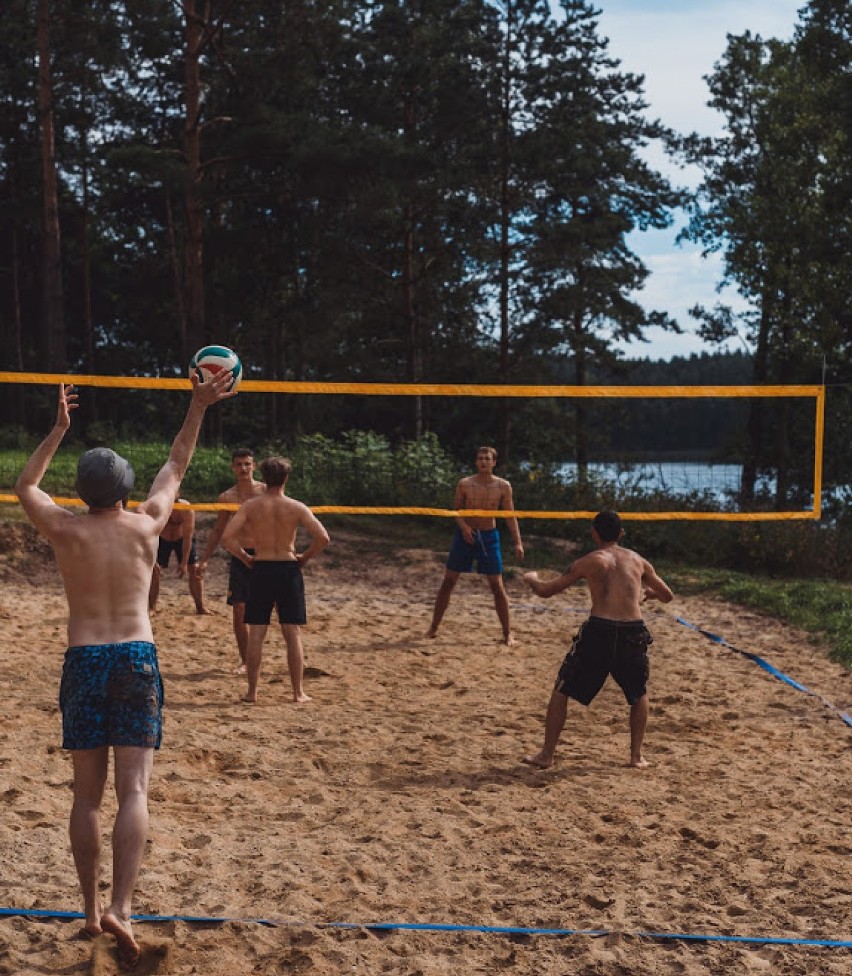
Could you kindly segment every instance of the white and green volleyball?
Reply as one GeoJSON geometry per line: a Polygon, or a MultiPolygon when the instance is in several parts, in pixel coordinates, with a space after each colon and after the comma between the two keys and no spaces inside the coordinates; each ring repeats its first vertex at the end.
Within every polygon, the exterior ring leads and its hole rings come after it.
{"type": "Polygon", "coordinates": [[[233,370],[233,380],[229,389],[233,390],[238,386],[242,378],[242,365],[239,357],[234,351],[227,347],[219,345],[209,345],[201,348],[193,356],[190,361],[189,369],[190,377],[194,372],[201,382],[206,382],[223,370],[233,370]]]}

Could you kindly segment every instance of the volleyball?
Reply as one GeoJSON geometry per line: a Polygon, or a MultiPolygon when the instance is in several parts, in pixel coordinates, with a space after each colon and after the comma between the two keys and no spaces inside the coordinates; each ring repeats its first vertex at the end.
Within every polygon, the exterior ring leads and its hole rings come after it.
{"type": "Polygon", "coordinates": [[[189,370],[190,376],[195,373],[201,382],[206,382],[223,370],[231,370],[233,374],[233,380],[229,390],[235,389],[239,384],[242,378],[242,365],[239,357],[234,351],[227,347],[218,345],[207,345],[198,350],[190,360],[189,370]]]}

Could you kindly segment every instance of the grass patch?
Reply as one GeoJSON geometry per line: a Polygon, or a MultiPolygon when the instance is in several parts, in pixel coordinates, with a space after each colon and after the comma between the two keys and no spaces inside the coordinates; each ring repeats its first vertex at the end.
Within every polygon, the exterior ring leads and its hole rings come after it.
{"type": "Polygon", "coordinates": [[[829,579],[778,579],[744,574],[716,569],[689,569],[681,567],[668,569],[663,574],[677,592],[683,594],[710,594],[764,613],[803,629],[827,645],[832,658],[852,669],[852,585],[829,579]]]}

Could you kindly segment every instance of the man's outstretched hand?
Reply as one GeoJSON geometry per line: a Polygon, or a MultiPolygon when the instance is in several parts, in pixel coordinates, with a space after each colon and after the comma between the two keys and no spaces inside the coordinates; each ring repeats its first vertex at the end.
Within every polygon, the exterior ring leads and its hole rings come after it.
{"type": "Polygon", "coordinates": [[[56,427],[64,430],[68,430],[71,422],[70,417],[70,412],[80,406],[77,402],[78,396],[73,385],[69,384],[60,384],[59,389],[58,406],[57,410],[56,427]]]}
{"type": "Polygon", "coordinates": [[[206,382],[202,383],[195,372],[191,375],[192,395],[196,401],[207,407],[225,399],[231,398],[237,395],[238,390],[230,388],[233,381],[233,372],[229,370],[218,373],[206,382]]]}

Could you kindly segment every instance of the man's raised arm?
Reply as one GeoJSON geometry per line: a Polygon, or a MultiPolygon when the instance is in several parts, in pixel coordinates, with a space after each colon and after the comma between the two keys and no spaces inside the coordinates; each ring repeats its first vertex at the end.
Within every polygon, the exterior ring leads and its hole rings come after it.
{"type": "Polygon", "coordinates": [[[59,384],[57,415],[54,427],[33,453],[22,470],[15,484],[15,491],[27,516],[42,533],[49,538],[51,526],[56,518],[70,517],[70,514],[55,504],[48,494],[38,487],[50,463],[70,426],[70,412],[78,407],[77,396],[72,385],[59,384]]]}
{"type": "Polygon", "coordinates": [[[173,442],[169,457],[154,480],[146,500],[138,509],[153,518],[162,527],[167,519],[179,487],[193,455],[204,416],[208,407],[222,400],[235,396],[237,391],[228,389],[232,379],[231,371],[225,371],[218,374],[205,383],[199,382],[197,375],[192,374],[192,396],[183,424],[173,442]]]}

